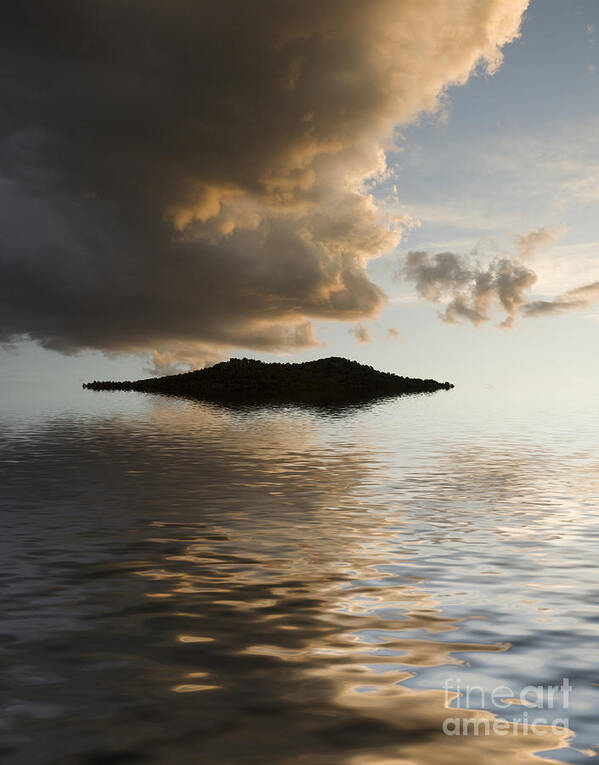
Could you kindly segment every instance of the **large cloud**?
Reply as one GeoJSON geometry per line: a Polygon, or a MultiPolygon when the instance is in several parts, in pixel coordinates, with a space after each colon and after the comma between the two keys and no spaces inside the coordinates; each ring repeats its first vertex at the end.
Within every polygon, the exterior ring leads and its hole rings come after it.
{"type": "Polygon", "coordinates": [[[4,7],[1,35],[3,117],[0,123],[1,341],[27,335],[66,353],[87,347],[120,352],[157,348],[158,364],[178,358],[196,364],[233,345],[272,350],[314,344],[310,317],[355,321],[377,313],[385,295],[368,277],[365,264],[393,247],[401,234],[383,219],[363,182],[385,171],[384,153],[395,126],[434,106],[447,85],[464,82],[482,58],[491,71],[500,63],[500,47],[515,37],[528,0],[211,0],[101,0],[33,0],[4,7]]]}

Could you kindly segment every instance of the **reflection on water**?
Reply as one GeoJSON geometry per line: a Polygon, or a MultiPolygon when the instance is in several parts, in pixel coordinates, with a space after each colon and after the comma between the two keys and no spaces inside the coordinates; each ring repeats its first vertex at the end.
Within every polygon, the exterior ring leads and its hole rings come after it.
{"type": "Polygon", "coordinates": [[[405,398],[334,414],[282,409],[232,412],[205,405],[124,394],[100,394],[103,411],[85,410],[86,399],[58,415],[5,417],[0,485],[3,528],[0,567],[4,605],[0,636],[3,690],[0,747],[8,763],[349,763],[356,765],[455,763],[590,762],[599,737],[595,718],[599,692],[596,664],[599,608],[596,554],[599,525],[599,441],[588,404],[566,409],[488,397],[475,401],[456,391],[438,396],[405,398]],[[568,703],[545,709],[520,701],[523,687],[558,685],[565,677],[573,687],[568,703]],[[446,719],[480,722],[479,735],[445,735],[446,719]],[[491,702],[492,691],[508,686],[501,709],[491,702]],[[478,688],[467,704],[463,689],[478,688]]]}

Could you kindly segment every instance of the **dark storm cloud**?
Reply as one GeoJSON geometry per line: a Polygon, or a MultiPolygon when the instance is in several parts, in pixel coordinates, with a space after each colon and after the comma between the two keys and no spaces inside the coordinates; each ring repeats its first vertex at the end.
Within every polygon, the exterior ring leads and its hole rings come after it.
{"type": "Polygon", "coordinates": [[[421,110],[435,108],[437,96],[448,84],[464,82],[481,57],[491,70],[500,62],[499,47],[515,37],[527,0],[329,0],[195,0],[101,0],[36,0],[5,5],[0,29],[3,109],[0,121],[0,341],[29,336],[66,353],[89,347],[110,351],[157,350],[159,364],[182,360],[195,365],[234,345],[271,350],[315,344],[310,317],[355,321],[375,314],[385,297],[367,275],[366,263],[394,246],[400,237],[381,216],[363,182],[385,171],[384,150],[394,125],[411,119],[421,110]]]}

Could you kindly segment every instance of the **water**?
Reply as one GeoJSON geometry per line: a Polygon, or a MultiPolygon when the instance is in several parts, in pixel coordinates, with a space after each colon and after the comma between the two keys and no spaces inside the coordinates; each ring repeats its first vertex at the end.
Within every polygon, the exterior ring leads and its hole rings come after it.
{"type": "Polygon", "coordinates": [[[52,397],[22,388],[13,390],[1,421],[0,474],[2,618],[0,624],[1,686],[0,751],[9,765],[43,763],[283,763],[383,765],[556,762],[592,762],[597,744],[599,600],[597,549],[599,538],[599,398],[594,390],[573,397],[572,391],[460,390],[397,399],[339,412],[313,412],[287,408],[234,411],[192,402],[129,393],[53,392],[52,397]],[[481,726],[462,735],[464,721],[481,726]]]}

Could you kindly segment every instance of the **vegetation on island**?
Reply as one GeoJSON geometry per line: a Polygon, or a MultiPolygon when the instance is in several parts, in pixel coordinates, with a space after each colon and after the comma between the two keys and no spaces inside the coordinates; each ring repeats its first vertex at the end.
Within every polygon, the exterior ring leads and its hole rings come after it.
{"type": "Polygon", "coordinates": [[[83,385],[84,389],[134,391],[177,395],[227,403],[266,403],[271,402],[309,404],[350,404],[383,397],[447,390],[454,387],[451,383],[427,379],[412,378],[376,370],[372,367],[339,357],[331,357],[302,363],[269,363],[247,358],[233,359],[196,371],[134,381],[94,381],[83,385]]]}

